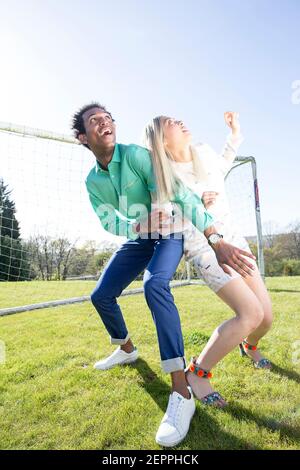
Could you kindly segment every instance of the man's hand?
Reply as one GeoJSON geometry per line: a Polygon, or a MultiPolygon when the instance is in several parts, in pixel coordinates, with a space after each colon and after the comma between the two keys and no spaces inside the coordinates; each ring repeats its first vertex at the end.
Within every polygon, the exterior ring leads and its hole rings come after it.
{"type": "Polygon", "coordinates": [[[204,191],[202,195],[202,201],[206,209],[207,209],[216,202],[216,198],[219,193],[214,191],[204,191]]]}
{"type": "Polygon", "coordinates": [[[237,272],[243,277],[247,277],[247,275],[252,275],[255,268],[249,261],[244,258],[246,257],[256,260],[255,256],[250,253],[240,249],[228,243],[221,239],[218,243],[213,246],[219,265],[220,265],[226,274],[232,275],[228,267],[229,266],[237,272]]]}
{"type": "Polygon", "coordinates": [[[139,225],[138,229],[138,233],[147,233],[160,232],[167,225],[169,225],[170,217],[167,213],[160,209],[156,209],[149,213],[147,218],[142,221],[138,224],[136,225],[139,225]]]}

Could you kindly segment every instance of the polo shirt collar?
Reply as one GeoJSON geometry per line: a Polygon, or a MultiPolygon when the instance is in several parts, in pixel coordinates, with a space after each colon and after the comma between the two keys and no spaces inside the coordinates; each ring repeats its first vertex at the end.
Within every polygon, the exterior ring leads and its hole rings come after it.
{"type": "MultiPolygon", "coordinates": [[[[120,146],[117,142],[115,145],[115,146],[112,159],[109,164],[108,167],[110,167],[110,165],[116,163],[120,163],[121,159],[121,153],[120,146]]],[[[103,170],[100,165],[98,161],[96,159],[96,172],[103,172],[107,173],[107,170],[103,170]]]]}

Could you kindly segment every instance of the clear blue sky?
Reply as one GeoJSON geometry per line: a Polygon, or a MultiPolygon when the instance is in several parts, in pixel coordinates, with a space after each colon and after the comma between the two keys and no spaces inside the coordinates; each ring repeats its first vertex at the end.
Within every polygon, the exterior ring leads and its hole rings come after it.
{"type": "Polygon", "coordinates": [[[292,102],[292,83],[300,78],[300,0],[108,0],[34,0],[12,0],[1,3],[0,36],[1,76],[0,99],[0,120],[68,133],[71,114],[81,105],[92,100],[98,100],[109,108],[117,120],[119,142],[139,142],[142,127],[151,116],[163,113],[184,119],[192,131],[196,141],[205,141],[219,151],[228,132],[223,120],[225,110],[238,110],[245,140],[238,153],[257,157],[263,221],[275,220],[282,227],[299,217],[300,188],[300,105],[292,102]]]}

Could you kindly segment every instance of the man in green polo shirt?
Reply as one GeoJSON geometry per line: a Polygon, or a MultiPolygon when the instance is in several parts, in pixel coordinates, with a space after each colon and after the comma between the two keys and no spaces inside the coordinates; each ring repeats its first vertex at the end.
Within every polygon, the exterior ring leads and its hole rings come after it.
{"type": "MultiPolygon", "coordinates": [[[[179,315],[171,293],[169,283],[183,254],[183,246],[181,234],[158,235],[157,231],[169,219],[168,215],[158,210],[151,212],[151,193],[155,193],[155,182],[150,155],[146,149],[135,144],[125,145],[116,143],[116,127],[111,114],[101,104],[93,103],[82,108],[74,115],[72,127],[79,141],[92,151],[96,159],[96,163],[87,176],[86,185],[91,203],[105,230],[118,236],[125,236],[129,239],[115,252],[105,268],[91,296],[92,302],[99,314],[111,338],[111,343],[119,346],[109,357],[97,362],[94,367],[99,370],[105,370],[118,365],[132,363],[137,359],[138,353],[131,340],[121,311],[116,299],[127,286],[145,269],[144,288],[146,300],[153,317],[157,331],[162,367],[165,372],[171,373],[172,389],[167,412],[162,421],[156,437],[157,442],[165,446],[175,446],[186,436],[196,406],[190,389],[187,385],[184,372],[185,366],[183,341],[179,315]]],[[[228,244],[216,233],[211,215],[206,211],[200,198],[187,188],[180,185],[172,201],[181,206],[184,213],[200,231],[204,232],[214,249],[219,263],[233,267],[243,276],[251,274],[252,265],[244,258],[253,256],[228,244]]]]}

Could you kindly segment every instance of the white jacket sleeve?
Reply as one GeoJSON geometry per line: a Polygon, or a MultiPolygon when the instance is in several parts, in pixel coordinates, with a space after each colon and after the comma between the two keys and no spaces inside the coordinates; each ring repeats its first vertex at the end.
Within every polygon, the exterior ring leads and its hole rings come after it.
{"type": "Polygon", "coordinates": [[[221,153],[218,157],[219,165],[220,163],[220,168],[225,176],[232,166],[233,162],[236,157],[238,149],[244,139],[241,133],[235,137],[231,133],[227,136],[226,141],[221,153]]]}
{"type": "Polygon", "coordinates": [[[224,178],[228,172],[231,168],[237,153],[238,149],[240,145],[244,139],[241,133],[234,137],[231,133],[227,136],[225,144],[220,154],[217,153],[211,146],[206,143],[197,144],[196,147],[200,160],[200,170],[204,178],[210,175],[214,176],[213,175],[221,172],[224,178]]]}

